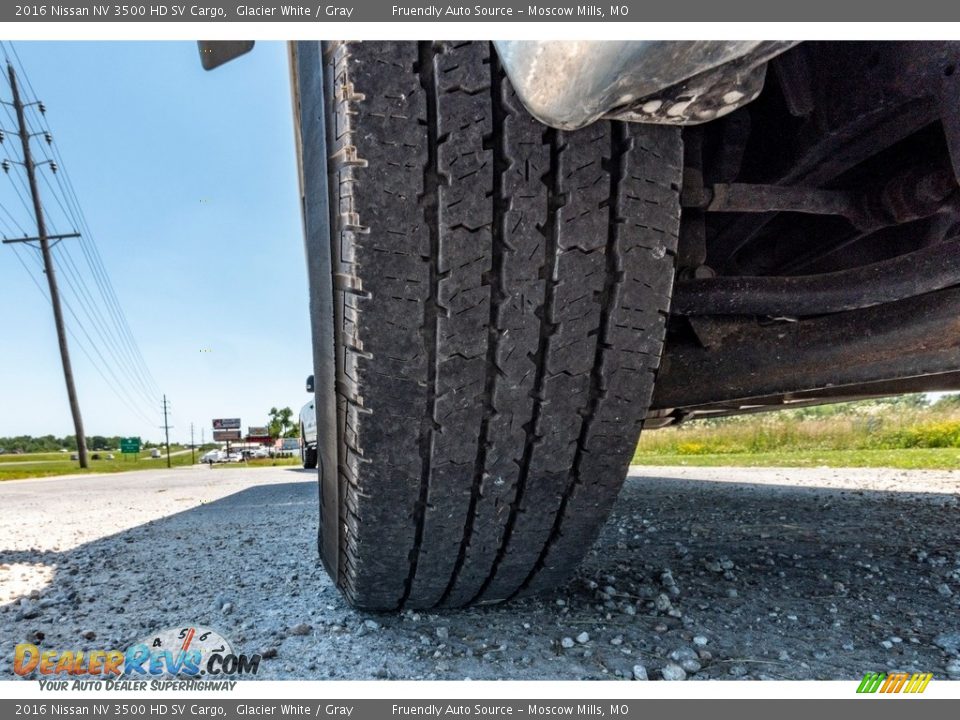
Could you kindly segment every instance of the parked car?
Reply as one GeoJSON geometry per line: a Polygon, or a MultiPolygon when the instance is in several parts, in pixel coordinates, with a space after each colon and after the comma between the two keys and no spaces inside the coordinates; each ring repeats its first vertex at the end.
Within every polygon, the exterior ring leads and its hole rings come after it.
{"type": "Polygon", "coordinates": [[[300,441],[299,446],[302,465],[304,469],[316,469],[318,462],[317,427],[314,392],[315,392],[314,375],[309,375],[306,380],[306,392],[311,395],[311,400],[302,407],[299,415],[300,425],[300,441]]]}
{"type": "Polygon", "coordinates": [[[207,452],[201,456],[200,461],[202,463],[217,463],[225,461],[225,453],[221,450],[215,449],[207,452]]]}
{"type": "Polygon", "coordinates": [[[156,459],[161,457],[161,451],[157,448],[151,449],[150,456],[152,459],[156,459]]]}

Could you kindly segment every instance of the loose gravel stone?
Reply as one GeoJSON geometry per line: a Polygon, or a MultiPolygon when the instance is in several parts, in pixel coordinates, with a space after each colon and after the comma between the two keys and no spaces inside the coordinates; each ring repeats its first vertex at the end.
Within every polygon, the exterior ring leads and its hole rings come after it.
{"type": "Polygon", "coordinates": [[[686,679],[687,675],[686,671],[679,665],[673,663],[669,663],[661,669],[661,675],[663,680],[672,681],[681,681],[686,679]]]}
{"type": "Polygon", "coordinates": [[[942,633],[933,638],[933,644],[948,653],[955,654],[960,654],[960,631],[954,631],[950,632],[942,633]]]}
{"type": "Polygon", "coordinates": [[[590,640],[590,634],[584,631],[577,635],[576,642],[580,644],[587,644],[590,640]]]}
{"type": "Polygon", "coordinates": [[[634,680],[642,681],[646,681],[649,679],[647,670],[645,666],[641,664],[635,664],[632,669],[632,676],[634,680]]]}
{"type": "Polygon", "coordinates": [[[660,612],[668,612],[672,607],[672,603],[668,595],[661,593],[656,598],[654,602],[655,609],[660,612]]]}
{"type": "Polygon", "coordinates": [[[669,656],[671,660],[678,664],[688,673],[696,673],[701,669],[701,665],[698,659],[698,654],[694,649],[687,647],[681,647],[672,651],[669,656]]]}
{"type": "Polygon", "coordinates": [[[561,646],[566,649],[574,648],[575,642],[572,638],[568,637],[564,637],[561,641],[561,646]]]}
{"type": "Polygon", "coordinates": [[[17,615],[17,620],[28,620],[37,618],[40,614],[40,609],[39,604],[28,598],[21,598],[19,604],[19,609],[17,615]]]}

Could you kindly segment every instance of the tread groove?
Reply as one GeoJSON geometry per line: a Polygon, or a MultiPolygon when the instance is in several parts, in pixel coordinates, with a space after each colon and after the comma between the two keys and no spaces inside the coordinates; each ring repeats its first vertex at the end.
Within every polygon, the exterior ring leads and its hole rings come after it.
{"type": "Polygon", "coordinates": [[[561,178],[561,163],[563,148],[561,131],[549,128],[544,131],[544,138],[550,144],[550,164],[549,171],[544,180],[548,187],[547,204],[547,221],[541,231],[545,238],[542,272],[545,277],[544,299],[539,311],[539,344],[537,353],[533,395],[534,403],[532,416],[525,429],[525,439],[516,492],[500,544],[488,577],[468,604],[481,600],[494,579],[507,552],[523,499],[532,459],[544,403],[544,383],[547,373],[547,361],[551,340],[555,327],[552,322],[557,280],[557,268],[560,252],[559,242],[560,234],[559,226],[560,210],[564,203],[561,178]]]}
{"type": "Polygon", "coordinates": [[[504,126],[505,109],[503,99],[504,74],[495,52],[491,48],[490,61],[490,90],[492,110],[491,138],[493,153],[493,183],[491,197],[492,210],[491,237],[491,269],[488,276],[489,292],[489,324],[486,354],[486,366],[484,390],[484,408],[479,432],[473,478],[464,531],[451,577],[437,605],[443,605],[452,593],[464,564],[468,548],[473,536],[476,513],[485,471],[491,419],[495,416],[496,410],[493,404],[494,392],[500,372],[496,362],[501,334],[500,322],[505,245],[505,210],[509,202],[504,196],[503,177],[512,163],[507,156],[504,126]]]}
{"type": "Polygon", "coordinates": [[[624,160],[632,145],[627,135],[625,124],[613,121],[611,135],[610,184],[608,234],[605,249],[605,267],[606,275],[600,299],[601,310],[593,363],[590,375],[589,402],[587,412],[583,415],[569,480],[561,498],[550,532],[531,571],[511,597],[523,592],[543,568],[549,553],[561,532],[568,502],[575,488],[581,481],[582,466],[589,436],[601,402],[605,394],[605,369],[604,356],[609,346],[609,329],[620,286],[623,281],[623,272],[620,243],[620,231],[623,220],[619,217],[620,197],[620,184],[624,174],[624,160]]]}
{"type": "Polygon", "coordinates": [[[438,320],[441,310],[439,302],[440,213],[439,192],[440,183],[439,158],[439,109],[435,59],[438,51],[432,42],[420,42],[418,46],[418,72],[420,84],[426,95],[427,119],[427,160],[424,166],[423,193],[420,199],[429,233],[430,245],[429,270],[429,296],[424,305],[424,320],[421,330],[424,346],[429,354],[427,365],[427,401],[419,439],[419,449],[422,461],[419,495],[415,509],[415,524],[414,544],[410,552],[410,565],[399,607],[403,607],[410,596],[423,541],[426,510],[431,478],[434,435],[437,425],[435,417],[436,409],[438,365],[438,320]]]}

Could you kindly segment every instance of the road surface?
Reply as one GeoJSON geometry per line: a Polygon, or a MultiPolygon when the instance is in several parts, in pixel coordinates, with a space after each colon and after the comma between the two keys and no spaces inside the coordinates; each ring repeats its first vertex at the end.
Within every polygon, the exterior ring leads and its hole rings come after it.
{"type": "Polygon", "coordinates": [[[365,614],[348,607],[318,564],[316,551],[317,497],[315,474],[291,468],[188,468],[0,482],[0,676],[10,677],[14,644],[28,640],[52,648],[125,648],[154,630],[196,623],[219,629],[240,652],[265,654],[260,678],[601,679],[662,678],[855,679],[870,671],[932,672],[939,680],[960,673],[960,511],[958,474],[949,472],[827,469],[635,468],[601,537],[570,585],[547,597],[454,612],[365,614]]]}

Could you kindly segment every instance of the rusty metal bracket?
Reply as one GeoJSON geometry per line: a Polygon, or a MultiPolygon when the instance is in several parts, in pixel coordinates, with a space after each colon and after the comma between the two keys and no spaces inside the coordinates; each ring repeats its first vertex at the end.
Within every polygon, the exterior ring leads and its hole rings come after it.
{"type": "MultiPolygon", "coordinates": [[[[832,393],[845,386],[898,381],[938,374],[945,377],[960,370],[960,289],[954,288],[867,309],[812,318],[791,323],[779,322],[763,324],[747,317],[727,323],[716,344],[708,348],[689,342],[667,341],[652,405],[655,410],[747,401],[755,398],[825,390],[832,393]]],[[[932,385],[927,390],[947,389],[932,385]]]]}

